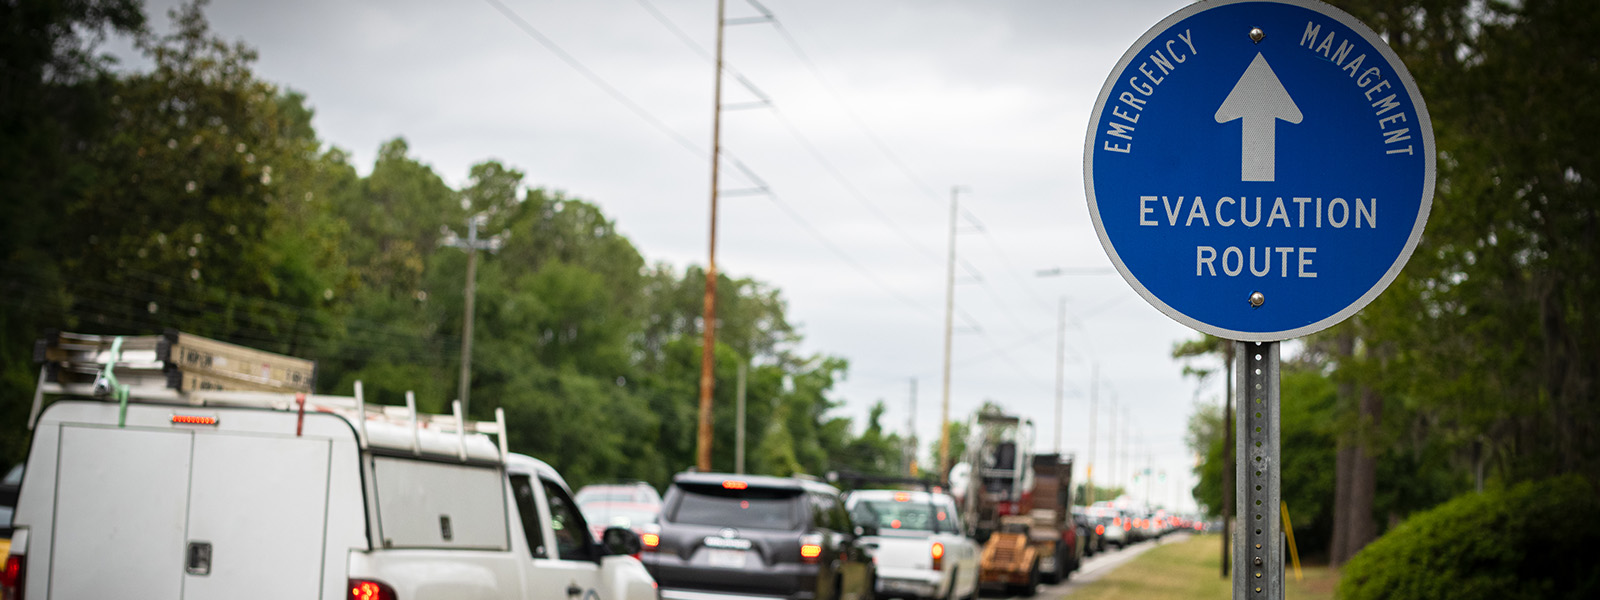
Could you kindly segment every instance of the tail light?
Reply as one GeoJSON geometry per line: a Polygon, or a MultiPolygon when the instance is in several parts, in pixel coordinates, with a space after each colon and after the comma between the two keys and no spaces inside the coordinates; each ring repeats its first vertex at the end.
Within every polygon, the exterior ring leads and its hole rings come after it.
{"type": "Polygon", "coordinates": [[[397,600],[398,596],[392,587],[384,583],[374,580],[348,579],[349,600],[397,600]]]}
{"type": "Polygon", "coordinates": [[[932,562],[932,566],[933,570],[942,570],[942,559],[945,553],[945,546],[941,543],[935,542],[932,546],[930,551],[932,562]]]}
{"type": "Polygon", "coordinates": [[[1122,526],[1122,518],[1120,517],[1116,517],[1113,521],[1113,526],[1118,527],[1122,526]]]}
{"type": "Polygon", "coordinates": [[[25,555],[11,555],[5,559],[3,570],[0,570],[0,598],[7,600],[22,600],[25,580],[25,555]]]}
{"type": "Polygon", "coordinates": [[[1105,532],[1105,528],[1103,524],[1097,524],[1095,530],[1096,535],[1101,535],[1103,536],[1105,532]]]}
{"type": "Polygon", "coordinates": [[[803,563],[810,564],[816,564],[821,554],[822,535],[818,534],[808,534],[801,537],[800,555],[803,563]]]}
{"type": "Polygon", "coordinates": [[[642,551],[647,552],[654,552],[658,550],[661,540],[659,533],[660,529],[659,525],[654,523],[642,524],[638,531],[640,538],[642,551]]]}

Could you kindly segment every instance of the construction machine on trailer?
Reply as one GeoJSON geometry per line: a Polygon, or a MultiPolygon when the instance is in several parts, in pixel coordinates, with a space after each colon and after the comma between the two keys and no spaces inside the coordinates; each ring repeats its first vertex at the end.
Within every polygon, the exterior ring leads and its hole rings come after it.
{"type": "Polygon", "coordinates": [[[1000,588],[1017,595],[1032,596],[1041,582],[1054,583],[1066,578],[1080,564],[1081,544],[1070,516],[1072,459],[1056,454],[1034,454],[1034,427],[1031,420],[994,412],[982,412],[971,422],[966,460],[951,471],[951,488],[958,494],[966,521],[973,524],[976,539],[983,544],[980,563],[980,583],[987,588],[1000,588]]]}

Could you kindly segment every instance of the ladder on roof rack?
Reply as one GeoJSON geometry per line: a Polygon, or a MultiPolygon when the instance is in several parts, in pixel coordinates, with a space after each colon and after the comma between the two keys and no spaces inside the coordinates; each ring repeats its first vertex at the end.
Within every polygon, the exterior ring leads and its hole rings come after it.
{"type": "Polygon", "coordinates": [[[302,421],[305,410],[337,414],[355,423],[361,449],[369,448],[366,424],[371,420],[410,427],[412,452],[421,454],[420,431],[424,428],[457,435],[459,459],[466,460],[466,434],[493,435],[502,461],[509,456],[504,411],[497,407],[494,421],[471,421],[463,418],[460,400],[452,401],[452,414],[427,414],[416,410],[414,394],[407,392],[405,406],[366,403],[360,381],[355,382],[353,397],[310,393],[316,363],[171,331],[161,336],[102,336],[67,333],[54,334],[36,342],[34,359],[42,365],[27,425],[30,431],[36,427],[46,395],[118,401],[125,407],[130,402],[220,407],[247,407],[300,413],[302,421]]]}

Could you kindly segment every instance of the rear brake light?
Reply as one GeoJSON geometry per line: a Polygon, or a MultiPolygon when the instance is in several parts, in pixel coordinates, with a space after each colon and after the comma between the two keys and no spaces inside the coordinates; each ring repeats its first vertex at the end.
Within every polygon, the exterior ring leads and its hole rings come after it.
{"type": "Polygon", "coordinates": [[[894,500],[897,502],[907,502],[910,500],[910,496],[908,493],[900,492],[894,494],[894,500]]]}
{"type": "Polygon", "coordinates": [[[7,600],[21,600],[25,581],[25,557],[21,555],[11,555],[5,559],[3,570],[0,570],[0,598],[7,600]]]}
{"type": "Polygon", "coordinates": [[[660,540],[659,535],[651,533],[646,533],[641,536],[641,541],[644,548],[648,550],[654,550],[659,546],[660,540]]]}
{"type": "Polygon", "coordinates": [[[349,591],[349,600],[397,600],[397,595],[393,588],[386,584],[372,580],[350,579],[348,585],[349,591]]]}
{"type": "Polygon", "coordinates": [[[1105,529],[1104,524],[1097,524],[1095,531],[1096,535],[1104,535],[1105,529]]]}
{"type": "Polygon", "coordinates": [[[216,425],[218,421],[217,417],[174,414],[171,418],[171,423],[176,424],[199,425],[216,425]]]}
{"type": "Polygon", "coordinates": [[[941,543],[936,542],[931,546],[932,570],[942,570],[942,559],[945,553],[945,546],[941,543]]]}
{"type": "Polygon", "coordinates": [[[808,534],[801,537],[800,555],[804,563],[812,564],[817,562],[821,554],[821,549],[822,536],[819,534],[808,534]]]}
{"type": "Polygon", "coordinates": [[[722,486],[724,489],[735,490],[744,490],[748,488],[748,484],[744,481],[730,480],[726,480],[722,482],[722,486]]]}

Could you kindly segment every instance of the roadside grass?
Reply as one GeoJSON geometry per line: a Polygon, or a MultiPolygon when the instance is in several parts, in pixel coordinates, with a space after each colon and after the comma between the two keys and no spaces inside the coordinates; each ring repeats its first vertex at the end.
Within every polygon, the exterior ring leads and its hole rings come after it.
{"type": "MultiPolygon", "coordinates": [[[[1198,535],[1179,542],[1167,542],[1118,567],[1093,583],[1064,597],[1073,600],[1112,600],[1133,599],[1148,600],[1231,599],[1231,580],[1220,578],[1219,538],[1215,535],[1198,535]]],[[[1338,572],[1325,566],[1303,566],[1303,581],[1295,581],[1292,564],[1285,569],[1288,581],[1286,600],[1332,600],[1338,580],[1338,572]]]]}

